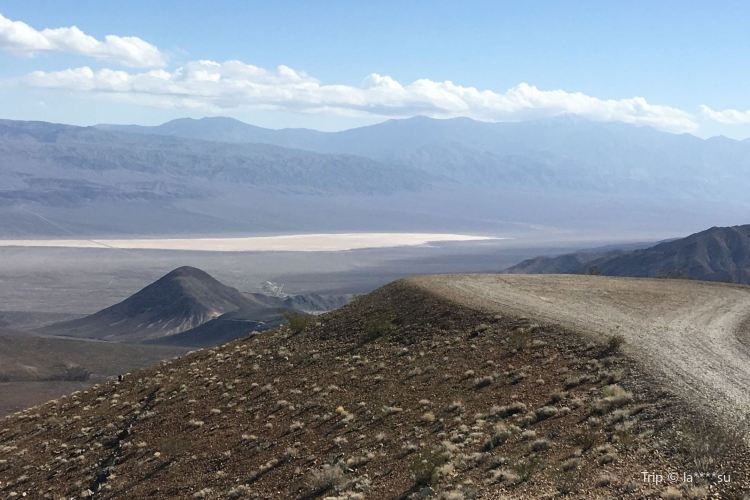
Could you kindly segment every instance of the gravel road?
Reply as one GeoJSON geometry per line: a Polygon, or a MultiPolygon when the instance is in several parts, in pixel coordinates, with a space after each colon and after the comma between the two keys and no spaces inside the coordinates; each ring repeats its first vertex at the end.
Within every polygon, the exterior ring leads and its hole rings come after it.
{"type": "Polygon", "coordinates": [[[491,312],[522,315],[595,336],[623,335],[625,339],[624,349],[678,394],[724,421],[736,425],[750,425],[750,344],[745,326],[750,324],[750,286],[745,286],[682,280],[643,279],[569,275],[510,275],[478,274],[474,275],[436,275],[411,278],[413,283],[448,299],[473,308],[491,312]]]}

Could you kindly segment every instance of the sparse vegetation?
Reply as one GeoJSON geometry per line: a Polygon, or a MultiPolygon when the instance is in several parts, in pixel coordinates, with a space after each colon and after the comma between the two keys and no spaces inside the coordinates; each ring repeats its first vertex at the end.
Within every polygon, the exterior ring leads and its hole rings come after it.
{"type": "Polygon", "coordinates": [[[530,480],[532,476],[540,470],[543,466],[541,459],[537,455],[533,455],[517,463],[515,468],[519,478],[520,482],[526,482],[530,480]]]}
{"type": "Polygon", "coordinates": [[[286,321],[289,328],[293,334],[298,334],[304,331],[307,327],[313,323],[315,319],[314,315],[304,313],[296,311],[287,311],[282,315],[286,321]]]}
{"type": "Polygon", "coordinates": [[[728,428],[704,420],[698,422],[684,423],[676,430],[677,440],[683,452],[689,459],[694,468],[700,471],[713,470],[721,467],[731,454],[744,440],[746,436],[737,428],[728,428]]]}
{"type": "Polygon", "coordinates": [[[494,376],[488,375],[486,376],[480,377],[474,380],[473,385],[475,389],[480,389],[488,386],[492,384],[494,380],[494,376]]]}
{"type": "Polygon", "coordinates": [[[359,338],[358,345],[361,346],[374,341],[391,333],[395,328],[392,322],[388,319],[379,316],[377,317],[369,318],[366,322],[362,333],[359,338]]]}
{"type": "Polygon", "coordinates": [[[517,328],[511,332],[511,333],[508,337],[508,344],[510,349],[514,351],[522,351],[526,349],[529,345],[531,341],[532,337],[531,331],[526,328],[517,328]]]}
{"type": "Polygon", "coordinates": [[[482,447],[482,451],[489,451],[504,443],[511,437],[513,433],[510,428],[503,424],[496,424],[491,435],[488,440],[487,439],[482,447]]]}
{"type": "Polygon", "coordinates": [[[625,341],[624,336],[620,334],[616,334],[609,337],[606,343],[605,348],[603,354],[613,354],[619,352],[621,348],[625,341]]]}
{"type": "Polygon", "coordinates": [[[435,482],[438,476],[439,468],[448,462],[449,456],[444,450],[425,450],[418,453],[412,460],[410,468],[414,481],[415,485],[420,486],[428,486],[435,482]]]}
{"type": "Polygon", "coordinates": [[[339,464],[332,465],[327,464],[318,469],[314,470],[310,473],[309,482],[311,489],[310,496],[317,496],[330,491],[339,491],[345,482],[344,472],[339,464]]]}
{"type": "MultiPolygon", "coordinates": [[[[624,476],[646,469],[661,470],[678,462],[651,432],[662,424],[660,400],[638,393],[638,406],[628,389],[641,391],[620,356],[599,357],[600,348],[552,327],[536,328],[531,321],[505,316],[498,320],[470,311],[458,315],[436,306],[434,296],[376,295],[378,302],[361,302],[357,308],[322,316],[304,335],[291,337],[286,327],[186,356],[15,415],[0,424],[0,498],[14,491],[32,498],[31,487],[43,483],[53,498],[79,496],[90,484],[74,485],[81,478],[99,477],[114,449],[119,456],[100,492],[129,488],[133,498],[146,498],[155,487],[183,499],[199,493],[206,498],[396,498],[539,498],[564,494],[624,498],[659,497],[640,481],[628,490],[620,477],[592,491],[600,473],[617,469],[624,476]],[[374,311],[390,311],[393,331],[360,347],[358,335],[374,311]],[[527,349],[516,350],[502,340],[520,326],[536,333],[527,349]],[[492,325],[473,337],[469,334],[481,323],[492,325]],[[621,372],[622,382],[608,383],[614,372],[621,372]],[[516,385],[511,382],[519,374],[526,374],[516,385]],[[565,390],[569,378],[578,382],[565,390]],[[489,376],[489,386],[477,381],[489,376]]],[[[724,446],[674,441],[703,457],[707,448],[724,446]]],[[[722,458],[700,463],[725,463],[734,453],[729,448],[722,458]]],[[[689,455],[680,449],[678,459],[689,455]]]]}

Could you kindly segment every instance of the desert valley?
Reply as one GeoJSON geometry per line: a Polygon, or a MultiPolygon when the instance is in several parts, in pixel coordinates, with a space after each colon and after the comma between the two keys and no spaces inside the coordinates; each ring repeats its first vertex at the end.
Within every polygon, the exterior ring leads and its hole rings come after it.
{"type": "Polygon", "coordinates": [[[466,2],[237,2],[61,2],[0,0],[0,499],[248,499],[267,500],[750,499],[750,108],[746,92],[749,6],[738,2],[466,2]]]}

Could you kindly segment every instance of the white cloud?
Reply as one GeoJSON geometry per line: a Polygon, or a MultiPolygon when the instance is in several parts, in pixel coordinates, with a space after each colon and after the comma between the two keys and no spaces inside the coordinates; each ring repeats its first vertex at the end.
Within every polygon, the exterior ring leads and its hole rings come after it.
{"type": "Polygon", "coordinates": [[[31,55],[41,52],[62,52],[83,55],[100,59],[113,61],[126,66],[143,68],[164,66],[166,61],[165,57],[158,48],[139,38],[126,36],[106,35],[103,41],[97,39],[85,33],[76,26],[38,30],[21,21],[13,21],[0,14],[0,49],[22,55],[31,55]]]}
{"type": "Polygon", "coordinates": [[[703,115],[712,120],[723,124],[732,125],[746,125],[750,124],[750,110],[742,111],[733,109],[715,110],[705,105],[701,105],[700,108],[703,115]]]}
{"type": "Polygon", "coordinates": [[[23,78],[26,84],[37,87],[96,92],[120,99],[124,98],[154,106],[183,107],[219,110],[250,106],[304,112],[328,112],[400,117],[421,114],[436,117],[465,116],[488,121],[510,121],[566,114],[573,114],[599,121],[613,121],[650,126],[674,132],[693,131],[698,127],[690,113],[674,107],[651,104],[642,97],[622,99],[602,99],[575,92],[560,90],[541,90],[530,84],[522,83],[504,92],[485,90],[459,85],[452,82],[421,79],[405,84],[385,75],[371,74],[358,86],[335,84],[325,84],[303,72],[284,66],[269,70],[238,61],[217,62],[203,60],[191,62],[172,71],[156,70],[133,73],[108,69],[95,70],[85,67],[53,72],[36,71],[23,78]]]}

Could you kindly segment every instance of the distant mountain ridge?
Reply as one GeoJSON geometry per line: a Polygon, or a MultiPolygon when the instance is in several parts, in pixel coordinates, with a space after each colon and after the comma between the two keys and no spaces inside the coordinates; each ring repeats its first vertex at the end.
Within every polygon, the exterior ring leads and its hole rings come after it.
{"type": "Polygon", "coordinates": [[[547,274],[552,273],[575,274],[600,274],[610,276],[685,278],[746,284],[750,284],[750,224],[730,227],[714,227],[680,239],[665,242],[643,249],[628,251],[611,251],[602,253],[582,252],[552,257],[539,257],[527,260],[509,268],[504,272],[513,273],[528,273],[547,274]]]}
{"type": "Polygon", "coordinates": [[[198,196],[205,192],[206,183],[223,183],[325,192],[372,192],[416,188],[426,180],[426,176],[418,171],[398,169],[364,158],[351,155],[332,155],[292,149],[268,144],[229,144],[170,135],[130,134],[90,127],[80,127],[39,122],[24,122],[0,120],[0,149],[4,154],[3,161],[11,171],[5,174],[19,188],[26,184],[27,189],[0,189],[0,200],[17,198],[34,201],[33,186],[82,189],[80,196],[92,198],[98,196],[156,198],[173,195],[198,196]],[[200,179],[202,185],[194,185],[189,181],[200,179]]]}
{"type": "Polygon", "coordinates": [[[244,234],[262,232],[414,231],[503,233],[509,230],[528,232],[544,226],[577,230],[586,225],[612,231],[614,221],[625,230],[684,231],[684,220],[702,224],[735,222],[750,209],[746,194],[750,189],[750,141],[677,135],[628,124],[594,122],[563,115],[556,118],[524,122],[487,123],[464,118],[441,120],[422,117],[390,120],[374,125],[336,132],[295,129],[270,130],[226,118],[182,119],[154,127],[102,125],[97,127],[78,127],[40,122],[0,121],[0,237],[87,235],[244,234]]]}
{"type": "Polygon", "coordinates": [[[58,335],[112,340],[139,341],[162,338],[190,330],[230,312],[241,311],[250,314],[275,308],[284,308],[283,302],[269,297],[263,300],[247,297],[236,289],[223,284],[200,269],[186,266],[177,268],[123,301],[86,317],[47,326],[41,331],[58,335]]]}
{"type": "Polygon", "coordinates": [[[528,185],[559,190],[601,190],[613,192],[625,192],[636,189],[674,193],[678,191],[693,196],[715,196],[728,186],[721,186],[725,180],[750,171],[750,141],[737,141],[725,138],[702,139],[688,134],[671,134],[650,128],[617,123],[594,122],[569,115],[554,118],[522,122],[481,122],[466,118],[436,119],[421,117],[385,121],[378,124],[336,132],[323,132],[307,129],[266,129],[229,118],[178,119],[154,127],[101,125],[103,129],[236,143],[263,143],[330,154],[352,154],[389,164],[394,163],[415,168],[459,182],[528,185]]]}

